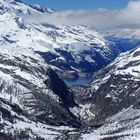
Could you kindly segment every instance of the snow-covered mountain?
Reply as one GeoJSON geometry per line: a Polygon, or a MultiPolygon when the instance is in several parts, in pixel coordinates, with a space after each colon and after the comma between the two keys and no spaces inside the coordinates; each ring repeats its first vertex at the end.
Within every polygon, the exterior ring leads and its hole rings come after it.
{"type": "Polygon", "coordinates": [[[41,12],[19,1],[7,0],[0,1],[0,62],[0,137],[3,139],[11,139],[26,138],[37,139],[38,137],[49,138],[56,138],[59,136],[63,135],[63,132],[73,130],[67,127],[52,127],[48,125],[63,126],[80,127],[81,123],[79,119],[69,110],[78,105],[74,102],[73,94],[59,77],[36,51],[44,50],[48,50],[48,48],[38,43],[40,39],[47,40],[47,36],[30,25],[26,25],[20,17],[16,15],[15,11],[19,8],[23,13],[27,10],[40,13],[41,12]]]}
{"type": "Polygon", "coordinates": [[[54,10],[50,8],[43,8],[38,5],[28,5],[23,2],[21,1],[23,0],[0,0],[0,5],[1,9],[0,9],[2,13],[7,12],[12,12],[16,14],[22,13],[27,14],[32,14],[30,15],[34,14],[49,13],[55,12],[54,11],[54,10]]]}
{"type": "MultiPolygon", "coordinates": [[[[52,25],[47,23],[30,23],[26,22],[25,17],[30,16],[39,16],[45,14],[53,14],[54,11],[50,9],[45,9],[38,6],[31,6],[26,4],[19,0],[0,0],[0,84],[0,135],[2,139],[49,139],[71,139],[75,140],[82,139],[111,139],[140,138],[139,127],[140,116],[139,112],[140,106],[139,100],[140,84],[140,47],[120,55],[118,58],[109,65],[95,74],[96,80],[88,86],[76,86],[69,89],[63,81],[59,77],[54,70],[56,70],[60,76],[69,77],[84,73],[92,73],[102,68],[115,59],[119,52],[119,51],[115,44],[106,40],[103,36],[99,35],[98,33],[83,26],[52,25]],[[85,134],[84,132],[87,132],[91,134],[85,134]]],[[[124,31],[118,38],[122,38],[124,31]]],[[[133,37],[131,33],[130,38],[130,42],[133,37]]],[[[118,33],[113,36],[117,38],[118,33]]],[[[135,38],[139,40],[138,36],[135,38]]]]}
{"type": "Polygon", "coordinates": [[[43,57],[48,64],[52,66],[52,68],[56,70],[62,76],[67,77],[69,74],[69,77],[76,77],[80,73],[92,73],[100,69],[105,66],[113,60],[117,56],[119,52],[115,44],[105,40],[103,36],[99,35],[98,33],[83,26],[71,26],[63,25],[59,26],[46,23],[38,23],[34,22],[30,23],[26,22],[29,15],[31,19],[36,16],[38,17],[47,14],[53,14],[54,10],[41,10],[41,8],[37,6],[31,6],[27,5],[20,1],[12,0],[1,0],[0,3],[1,23],[0,21],[1,30],[0,28],[1,38],[1,42],[8,43],[10,44],[7,46],[21,46],[24,48],[29,48],[43,57]]]}
{"type": "Polygon", "coordinates": [[[124,108],[126,108],[137,103],[139,99],[139,95],[140,81],[139,82],[140,66],[140,47],[139,47],[136,49],[121,55],[112,63],[107,67],[99,72],[97,75],[102,79],[97,82],[96,80],[95,82],[99,83],[94,85],[96,85],[96,92],[93,99],[95,103],[100,101],[100,104],[98,104],[98,108],[99,107],[103,105],[105,107],[99,110],[100,114],[101,112],[104,113],[106,108],[106,112],[103,116],[106,117],[106,115],[109,116],[119,111],[124,108]],[[111,112],[108,111],[111,110],[111,112]],[[110,109],[112,108],[113,110],[110,109]]]}
{"type": "MultiPolygon", "coordinates": [[[[140,113],[139,115],[140,107],[140,45],[137,48],[130,51],[122,54],[113,62],[105,68],[96,73],[96,80],[89,85],[92,87],[88,87],[86,92],[86,86],[84,89],[85,93],[78,97],[78,102],[81,99],[88,102],[84,102],[84,108],[85,116],[86,120],[90,121],[90,124],[95,124],[101,128],[96,129],[92,129],[88,132],[91,134],[85,134],[83,137],[84,140],[95,138],[95,140],[104,139],[125,139],[140,139],[140,113]]],[[[74,92],[76,89],[78,94],[81,89],[81,93],[84,93],[81,87],[79,90],[75,88],[74,92]]]]}
{"type": "MultiPolygon", "coordinates": [[[[59,126],[60,125],[68,125],[76,127],[80,126],[80,122],[79,122],[77,117],[76,117],[70,112],[70,108],[73,108],[76,104],[73,98],[73,94],[69,90],[65,84],[57,75],[54,71],[52,71],[39,55],[36,55],[32,50],[18,46],[13,47],[5,43],[0,45],[1,49],[0,54],[0,111],[1,115],[0,124],[2,127],[0,131],[2,133],[7,133],[4,135],[8,135],[10,133],[14,134],[15,132],[20,133],[21,130],[26,131],[26,129],[31,129],[40,122],[44,123],[41,124],[34,129],[33,132],[37,137],[41,129],[44,133],[45,124],[55,125],[59,126]]],[[[45,132],[47,136],[47,129],[45,132]]],[[[39,134],[42,135],[44,134],[39,134]]]]}
{"type": "Polygon", "coordinates": [[[120,50],[125,51],[127,51],[136,47],[139,45],[140,45],[140,29],[138,28],[119,28],[121,29],[108,30],[103,33],[106,39],[107,39],[114,42],[119,46],[120,50]]]}

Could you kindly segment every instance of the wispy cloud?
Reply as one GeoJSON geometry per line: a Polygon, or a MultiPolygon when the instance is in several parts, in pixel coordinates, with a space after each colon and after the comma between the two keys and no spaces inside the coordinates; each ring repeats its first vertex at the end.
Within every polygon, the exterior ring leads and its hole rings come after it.
{"type": "Polygon", "coordinates": [[[63,25],[61,24],[74,25],[81,25],[92,26],[96,28],[110,28],[126,26],[140,26],[140,0],[130,0],[130,1],[127,6],[123,9],[118,10],[114,10],[102,9],[102,8],[94,10],[68,10],[57,12],[50,14],[45,14],[33,16],[30,16],[26,17],[26,21],[30,23],[34,22],[47,23],[54,24],[58,24],[63,25]]]}

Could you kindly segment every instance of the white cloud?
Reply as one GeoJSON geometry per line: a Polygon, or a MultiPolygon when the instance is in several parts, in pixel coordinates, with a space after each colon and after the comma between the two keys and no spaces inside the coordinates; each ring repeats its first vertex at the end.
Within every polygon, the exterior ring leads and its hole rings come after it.
{"type": "Polygon", "coordinates": [[[123,9],[118,10],[114,10],[102,9],[102,8],[94,10],[68,10],[52,13],[54,14],[45,14],[37,16],[32,17],[30,16],[27,18],[26,16],[26,21],[31,22],[37,22],[55,24],[62,24],[73,25],[77,25],[81,24],[82,25],[93,26],[97,28],[111,28],[125,26],[140,26],[140,0],[130,0],[130,1],[127,6],[123,9]]]}

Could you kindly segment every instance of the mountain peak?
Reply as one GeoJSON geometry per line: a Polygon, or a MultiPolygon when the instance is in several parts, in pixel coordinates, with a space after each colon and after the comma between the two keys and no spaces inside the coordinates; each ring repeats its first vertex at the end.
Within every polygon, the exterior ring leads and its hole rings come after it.
{"type": "Polygon", "coordinates": [[[7,3],[16,2],[22,2],[22,0],[0,0],[0,2],[9,2],[7,3]]]}
{"type": "Polygon", "coordinates": [[[6,8],[3,9],[8,9],[14,12],[15,13],[22,13],[26,14],[41,13],[53,13],[51,12],[55,11],[50,8],[44,8],[38,5],[29,5],[25,3],[21,0],[0,0],[0,4],[6,8]]]}
{"type": "Polygon", "coordinates": [[[46,13],[45,12],[51,13],[55,11],[54,9],[46,7],[42,7],[39,5],[38,5],[34,4],[36,5],[31,5],[29,6],[36,10],[40,12],[46,13]]]}

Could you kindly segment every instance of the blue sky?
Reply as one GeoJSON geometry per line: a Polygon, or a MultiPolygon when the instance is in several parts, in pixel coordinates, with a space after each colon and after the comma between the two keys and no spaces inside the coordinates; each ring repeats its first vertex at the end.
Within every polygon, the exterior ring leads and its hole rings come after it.
{"type": "Polygon", "coordinates": [[[64,25],[62,24],[71,25],[82,25],[91,26],[99,29],[103,28],[107,28],[126,27],[140,27],[140,0],[23,0],[26,2],[33,4],[38,4],[55,9],[57,11],[52,14],[43,14],[42,16],[38,17],[29,17],[27,18],[28,22],[36,22],[45,23],[47,20],[47,23],[53,24],[57,24],[64,25]],[[110,9],[112,10],[107,10],[110,9]]]}
{"type": "Polygon", "coordinates": [[[40,4],[40,5],[53,8],[57,10],[74,9],[96,9],[102,7],[102,8],[111,9],[116,9],[125,8],[123,7],[127,6],[129,0],[22,0],[25,2],[32,4],[40,4]]]}

